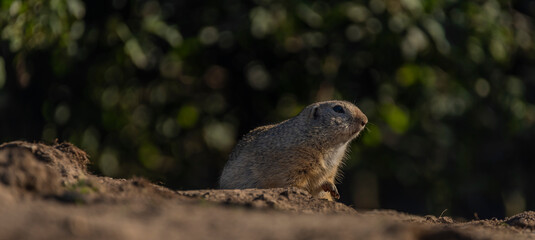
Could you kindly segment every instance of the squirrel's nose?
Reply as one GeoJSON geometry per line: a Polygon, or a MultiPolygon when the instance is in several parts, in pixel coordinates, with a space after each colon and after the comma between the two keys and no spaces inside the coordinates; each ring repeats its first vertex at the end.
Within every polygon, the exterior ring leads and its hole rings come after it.
{"type": "Polygon", "coordinates": [[[363,117],[359,117],[361,118],[356,118],[355,120],[357,125],[359,125],[363,128],[364,128],[368,121],[367,118],[363,117]]]}
{"type": "Polygon", "coordinates": [[[363,128],[368,122],[368,121],[367,117],[363,114],[361,118],[360,119],[360,124],[363,128]]]}

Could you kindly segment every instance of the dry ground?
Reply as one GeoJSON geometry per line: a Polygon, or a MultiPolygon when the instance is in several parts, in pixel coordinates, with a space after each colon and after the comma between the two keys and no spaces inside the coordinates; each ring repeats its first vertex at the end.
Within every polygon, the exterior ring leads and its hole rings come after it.
{"type": "Polygon", "coordinates": [[[86,165],[90,160],[83,151],[68,143],[56,144],[52,146],[23,142],[11,142],[0,145],[0,239],[162,239],[166,238],[179,239],[535,239],[535,212],[525,212],[506,219],[482,220],[457,223],[448,217],[416,216],[389,210],[357,211],[343,204],[313,198],[304,191],[292,188],[288,189],[210,190],[174,191],[151,183],[141,178],[127,179],[116,179],[95,176],[87,172],[86,165]]]}

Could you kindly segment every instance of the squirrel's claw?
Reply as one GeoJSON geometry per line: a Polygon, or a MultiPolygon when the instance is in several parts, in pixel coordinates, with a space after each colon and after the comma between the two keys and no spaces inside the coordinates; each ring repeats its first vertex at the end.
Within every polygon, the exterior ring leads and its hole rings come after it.
{"type": "Polygon", "coordinates": [[[329,192],[333,198],[338,199],[340,198],[339,192],[334,184],[330,182],[325,182],[327,183],[322,184],[321,188],[322,186],[323,191],[329,192]]]}

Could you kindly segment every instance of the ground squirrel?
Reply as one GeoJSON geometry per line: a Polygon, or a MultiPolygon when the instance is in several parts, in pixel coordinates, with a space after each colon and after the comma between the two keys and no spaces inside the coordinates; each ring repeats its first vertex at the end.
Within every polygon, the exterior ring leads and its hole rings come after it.
{"type": "Polygon", "coordinates": [[[332,200],[331,196],[338,199],[339,194],[335,184],[338,169],[345,155],[348,144],[363,130],[368,120],[359,108],[350,102],[342,101],[327,101],[311,104],[296,116],[277,124],[259,127],[249,132],[238,143],[232,152],[220,178],[220,188],[259,188],[298,187],[306,190],[315,196],[332,200]]]}

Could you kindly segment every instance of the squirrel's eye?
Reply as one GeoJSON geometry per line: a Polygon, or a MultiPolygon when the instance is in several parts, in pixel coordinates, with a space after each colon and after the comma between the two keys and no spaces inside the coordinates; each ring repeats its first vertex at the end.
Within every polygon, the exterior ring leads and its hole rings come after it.
{"type": "Polygon", "coordinates": [[[337,105],[333,107],[333,110],[338,113],[345,113],[345,112],[342,106],[338,105],[337,105]]]}

